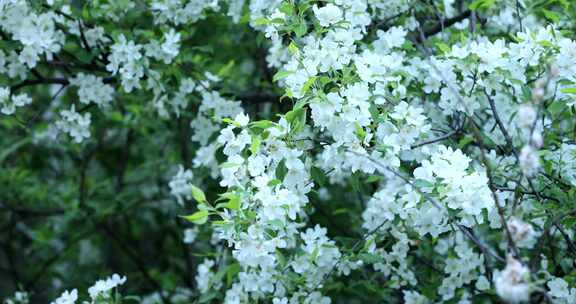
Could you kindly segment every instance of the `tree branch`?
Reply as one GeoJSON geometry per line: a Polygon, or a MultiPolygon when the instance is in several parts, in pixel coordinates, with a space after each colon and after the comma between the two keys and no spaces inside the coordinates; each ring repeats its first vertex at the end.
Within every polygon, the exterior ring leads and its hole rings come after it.
{"type": "Polygon", "coordinates": [[[439,22],[429,28],[424,29],[422,35],[416,37],[416,40],[421,43],[427,38],[441,32],[444,29],[464,20],[471,16],[471,10],[467,10],[451,18],[444,19],[443,22],[439,22]]]}

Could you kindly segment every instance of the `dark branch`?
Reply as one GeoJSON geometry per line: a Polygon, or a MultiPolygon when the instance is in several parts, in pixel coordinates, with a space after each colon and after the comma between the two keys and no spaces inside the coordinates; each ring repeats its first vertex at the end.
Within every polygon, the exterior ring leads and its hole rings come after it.
{"type": "Polygon", "coordinates": [[[449,27],[470,17],[471,15],[471,10],[467,10],[456,16],[449,18],[443,20],[443,22],[439,22],[429,28],[424,29],[422,37],[417,35],[416,40],[421,43],[424,39],[439,33],[444,29],[449,27]]]}

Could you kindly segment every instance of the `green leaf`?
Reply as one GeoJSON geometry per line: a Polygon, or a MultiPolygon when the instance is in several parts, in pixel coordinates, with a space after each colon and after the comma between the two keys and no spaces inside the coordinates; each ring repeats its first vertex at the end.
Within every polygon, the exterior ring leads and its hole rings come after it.
{"type": "Polygon", "coordinates": [[[450,48],[447,44],[440,42],[439,42],[435,44],[437,48],[441,51],[442,51],[442,53],[446,54],[450,53],[451,49],[450,48]]]}
{"type": "Polygon", "coordinates": [[[240,199],[238,198],[234,198],[236,199],[231,199],[226,206],[228,209],[235,210],[240,210],[240,199]]]}
{"type": "Polygon", "coordinates": [[[360,179],[360,175],[358,170],[357,172],[353,173],[351,177],[350,178],[350,184],[352,188],[355,192],[361,192],[362,189],[360,179]]]}
{"type": "Polygon", "coordinates": [[[239,210],[240,208],[240,197],[237,193],[231,192],[228,192],[221,194],[219,198],[216,200],[217,202],[226,201],[225,203],[220,203],[216,205],[216,209],[223,208],[227,208],[233,210],[239,210]]]}
{"type": "Polygon", "coordinates": [[[218,292],[214,290],[210,290],[210,291],[203,293],[198,300],[198,303],[209,303],[218,296],[218,292]]]}
{"type": "Polygon", "coordinates": [[[259,148],[261,144],[261,137],[258,135],[253,135],[252,138],[252,142],[250,147],[250,151],[252,154],[253,155],[257,154],[259,148]]]}
{"type": "Polygon", "coordinates": [[[281,181],[283,181],[288,171],[287,167],[285,165],[285,159],[281,159],[283,160],[277,165],[275,172],[276,178],[281,181]]]}
{"type": "Polygon", "coordinates": [[[566,104],[558,100],[553,102],[547,108],[547,109],[551,114],[555,116],[563,113],[565,108],[566,104]]]}
{"type": "Polygon", "coordinates": [[[20,148],[25,145],[31,142],[32,138],[30,137],[26,137],[16,142],[9,147],[0,152],[0,164],[2,164],[5,159],[20,148]]]}
{"type": "Polygon", "coordinates": [[[302,130],[304,127],[306,123],[306,108],[299,107],[286,113],[285,117],[288,123],[290,124],[291,130],[290,129],[291,134],[295,134],[302,130]]]}
{"type": "Polygon", "coordinates": [[[285,78],[293,73],[292,71],[278,71],[273,77],[273,82],[276,82],[281,79],[285,78]]]}
{"type": "Polygon", "coordinates": [[[262,17],[260,18],[259,18],[255,20],[254,20],[253,24],[257,26],[266,25],[270,23],[271,22],[267,19],[263,17],[262,17]]]}
{"type": "Polygon", "coordinates": [[[377,182],[381,180],[382,180],[382,176],[376,175],[371,175],[366,179],[366,183],[372,183],[377,182]]]}
{"type": "Polygon", "coordinates": [[[318,256],[319,252],[319,248],[317,247],[316,247],[311,254],[309,260],[312,262],[314,262],[318,256]]]}
{"type": "Polygon", "coordinates": [[[304,1],[300,3],[298,7],[300,17],[301,16],[312,6],[309,2],[310,1],[304,1]]]}
{"type": "Polygon", "coordinates": [[[227,266],[226,275],[226,282],[228,287],[230,287],[232,285],[234,277],[240,272],[241,268],[239,264],[238,263],[234,263],[227,266]]]}
{"type": "Polygon", "coordinates": [[[141,297],[133,295],[129,295],[127,296],[123,296],[122,298],[122,302],[129,301],[137,303],[141,303],[142,301],[141,297]]]}
{"type": "Polygon", "coordinates": [[[290,53],[290,54],[294,55],[298,53],[298,48],[294,42],[291,42],[288,47],[288,49],[290,53]]]}
{"type": "Polygon", "coordinates": [[[355,123],[355,132],[358,138],[363,142],[365,138],[366,134],[366,131],[357,123],[355,123]]]}
{"type": "Polygon", "coordinates": [[[433,187],[434,185],[434,184],[426,180],[420,179],[416,179],[413,183],[415,187],[419,188],[428,187],[433,187]]]}
{"type": "Polygon", "coordinates": [[[340,208],[335,210],[332,212],[332,215],[336,215],[349,213],[350,211],[348,209],[344,208],[340,208]]]}
{"type": "Polygon", "coordinates": [[[376,254],[366,253],[363,253],[359,254],[360,261],[361,260],[367,263],[377,263],[382,262],[383,259],[382,256],[376,254]]]}
{"type": "Polygon", "coordinates": [[[220,199],[218,200],[227,200],[227,202],[225,203],[221,203],[216,206],[217,209],[222,207],[225,208],[233,210],[239,210],[240,208],[240,196],[234,193],[228,192],[223,194],[222,194],[220,199]]]}
{"type": "Polygon", "coordinates": [[[192,191],[192,196],[197,202],[202,203],[206,202],[206,198],[204,192],[199,188],[193,185],[191,185],[192,191]]]}
{"type": "Polygon", "coordinates": [[[272,179],[268,184],[268,186],[273,187],[277,185],[281,184],[281,182],[283,182],[278,179],[272,179]]]}
{"type": "Polygon", "coordinates": [[[220,69],[217,74],[219,75],[217,76],[223,77],[228,75],[231,69],[235,66],[235,62],[234,60],[230,60],[228,63],[221,68],[220,69]]]}
{"type": "Polygon", "coordinates": [[[573,87],[569,88],[563,88],[559,90],[563,93],[570,94],[576,94],[576,87],[573,87]]]}
{"type": "Polygon", "coordinates": [[[560,21],[560,17],[555,12],[545,9],[543,9],[541,10],[545,18],[554,23],[558,23],[560,21]]]}
{"type": "Polygon", "coordinates": [[[312,76],[314,77],[311,77],[306,81],[302,87],[301,92],[303,94],[307,93],[311,87],[315,82],[317,78],[317,76],[312,76]]]}
{"type": "Polygon", "coordinates": [[[226,123],[227,124],[235,125],[235,124],[234,120],[233,120],[229,118],[222,118],[222,122],[226,123]]]}
{"type": "Polygon", "coordinates": [[[196,224],[201,225],[207,222],[209,213],[207,210],[201,210],[187,216],[183,216],[183,218],[191,222],[196,224]]]}
{"type": "Polygon", "coordinates": [[[555,46],[554,45],[554,44],[549,41],[545,40],[544,40],[537,41],[538,44],[544,47],[550,48],[555,46]]]}
{"type": "Polygon", "coordinates": [[[267,129],[268,128],[275,126],[275,123],[271,121],[267,120],[259,120],[261,121],[256,121],[252,122],[249,124],[251,128],[267,129]]]}
{"type": "Polygon", "coordinates": [[[281,24],[285,23],[285,20],[281,18],[275,18],[271,20],[271,23],[276,24],[281,24]]]}
{"type": "Polygon", "coordinates": [[[279,265],[284,266],[286,263],[286,259],[285,257],[279,249],[276,249],[276,255],[278,259],[279,265]]]}
{"type": "Polygon", "coordinates": [[[470,143],[472,143],[474,140],[475,139],[471,136],[465,136],[459,141],[458,145],[460,149],[462,149],[470,143]]]}
{"type": "Polygon", "coordinates": [[[312,179],[318,183],[318,185],[323,186],[325,186],[327,182],[327,178],[325,174],[322,170],[318,168],[313,166],[311,169],[311,175],[312,179]]]}
{"type": "Polygon", "coordinates": [[[293,4],[289,2],[285,2],[280,6],[279,11],[284,13],[288,16],[292,16],[294,14],[295,8],[293,4]]]}
{"type": "Polygon", "coordinates": [[[467,7],[471,10],[488,9],[492,7],[495,3],[495,0],[477,0],[473,2],[467,7]]]}
{"type": "Polygon", "coordinates": [[[303,19],[294,27],[294,31],[297,37],[301,37],[305,35],[306,34],[308,29],[305,21],[303,19]]]}

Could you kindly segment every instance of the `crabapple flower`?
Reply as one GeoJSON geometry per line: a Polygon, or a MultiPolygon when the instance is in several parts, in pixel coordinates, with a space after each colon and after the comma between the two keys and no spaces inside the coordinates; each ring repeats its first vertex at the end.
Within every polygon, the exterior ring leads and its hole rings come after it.
{"type": "Polygon", "coordinates": [[[209,290],[210,285],[213,278],[215,274],[211,269],[215,264],[214,260],[207,259],[197,267],[197,274],[195,278],[196,279],[196,283],[200,292],[203,293],[209,290]]]}
{"type": "Polygon", "coordinates": [[[16,291],[12,297],[9,297],[5,298],[3,304],[27,304],[30,302],[29,295],[27,292],[21,291],[16,291]]]}
{"type": "Polygon", "coordinates": [[[194,242],[199,232],[198,227],[193,227],[195,228],[188,228],[184,230],[184,235],[183,242],[186,244],[190,244],[194,242]]]}
{"type": "Polygon", "coordinates": [[[1,108],[0,111],[2,114],[9,115],[13,114],[16,110],[16,107],[22,107],[32,103],[32,99],[28,95],[24,94],[14,95],[16,96],[10,96],[10,89],[0,87],[0,104],[1,108]]]}
{"type": "Polygon", "coordinates": [[[529,269],[511,256],[508,256],[505,269],[499,273],[494,278],[494,283],[498,296],[508,303],[519,303],[528,302],[531,291],[531,287],[528,281],[530,276],[530,272],[529,269]]]}
{"type": "Polygon", "coordinates": [[[547,285],[549,289],[548,294],[554,299],[554,303],[559,303],[563,304],[576,303],[576,287],[570,287],[568,283],[564,279],[560,278],[555,278],[555,279],[548,281],[547,285]]]}
{"type": "Polygon", "coordinates": [[[73,138],[76,143],[81,143],[85,139],[90,138],[90,134],[91,114],[86,112],[84,115],[77,113],[73,104],[69,110],[64,110],[60,112],[61,118],[56,124],[57,129],[62,132],[67,133],[73,138]]]}
{"type": "Polygon", "coordinates": [[[181,35],[178,33],[173,29],[172,29],[167,33],[166,33],[164,38],[165,40],[163,44],[161,46],[162,52],[166,55],[165,58],[164,62],[169,64],[172,60],[174,58],[178,55],[179,51],[181,35]]]}
{"type": "Polygon", "coordinates": [[[113,97],[114,90],[112,86],[104,83],[102,78],[94,75],[89,75],[82,73],[80,73],[70,80],[70,84],[78,87],[78,94],[80,102],[87,104],[92,102],[100,106],[106,106],[112,101],[113,97]]]}
{"type": "Polygon", "coordinates": [[[132,41],[128,41],[122,33],[118,39],[118,40],[111,48],[111,53],[108,58],[109,62],[105,68],[115,76],[118,72],[121,76],[122,84],[126,92],[130,93],[135,88],[140,88],[140,80],[144,75],[144,70],[147,65],[146,59],[142,53],[143,46],[136,44],[132,41]]]}
{"type": "Polygon", "coordinates": [[[338,22],[342,20],[342,10],[337,6],[329,2],[328,4],[320,8],[316,5],[313,6],[313,11],[321,26],[327,27],[338,22]]]}
{"type": "Polygon", "coordinates": [[[181,34],[176,32],[174,29],[169,29],[171,30],[164,35],[164,42],[161,43],[155,40],[153,40],[148,44],[144,46],[146,56],[150,57],[163,62],[166,64],[170,64],[173,60],[179,53],[180,44],[180,40],[181,34]]]}
{"type": "Polygon", "coordinates": [[[78,298],[78,294],[77,289],[73,289],[72,291],[64,291],[61,296],[52,302],[50,303],[53,304],[75,304],[78,298]]]}
{"type": "Polygon", "coordinates": [[[119,286],[123,285],[126,281],[126,277],[122,277],[117,274],[113,274],[112,276],[106,279],[102,280],[98,280],[93,286],[88,289],[88,292],[92,300],[94,300],[100,297],[106,299],[110,297],[109,291],[119,286]]]}
{"type": "Polygon", "coordinates": [[[424,296],[415,291],[403,291],[403,297],[404,303],[409,304],[427,304],[431,302],[424,296]]]}
{"type": "Polygon", "coordinates": [[[522,221],[514,217],[513,217],[508,220],[507,224],[513,240],[519,245],[524,245],[531,242],[534,237],[534,231],[533,226],[529,224],[522,221]]]}
{"type": "Polygon", "coordinates": [[[244,127],[248,125],[249,121],[249,117],[248,115],[243,113],[240,113],[234,117],[234,121],[241,127],[244,127]]]}
{"type": "Polygon", "coordinates": [[[185,169],[181,164],[176,175],[172,177],[171,181],[169,183],[170,191],[171,195],[175,196],[179,204],[181,205],[184,203],[184,199],[190,200],[192,197],[192,185],[193,173],[189,169],[185,169]]]}

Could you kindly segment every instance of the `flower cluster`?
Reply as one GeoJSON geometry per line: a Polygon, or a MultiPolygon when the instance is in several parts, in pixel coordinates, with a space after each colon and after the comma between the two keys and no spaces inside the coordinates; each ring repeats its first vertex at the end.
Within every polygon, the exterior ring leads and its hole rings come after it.
{"type": "Polygon", "coordinates": [[[24,94],[14,95],[16,96],[11,96],[9,88],[4,88],[0,87],[0,104],[1,108],[0,110],[1,114],[10,115],[16,112],[16,107],[22,107],[32,103],[32,99],[28,95],[24,94]]]}
{"type": "Polygon", "coordinates": [[[507,302],[512,303],[519,303],[528,301],[531,287],[528,283],[529,279],[529,271],[527,267],[523,265],[517,260],[511,257],[508,257],[505,269],[495,275],[494,280],[496,291],[501,298],[507,302]]]}
{"type": "Polygon", "coordinates": [[[58,53],[65,42],[65,34],[56,26],[60,23],[63,23],[63,17],[51,12],[39,14],[35,13],[29,5],[27,1],[19,0],[15,1],[6,1],[0,4],[0,28],[10,35],[13,40],[17,41],[21,44],[22,48],[18,56],[18,60],[21,64],[25,64],[29,68],[34,68],[43,55],[49,60],[52,59],[53,54],[58,53]]]}
{"type": "MultiPolygon", "coordinates": [[[[126,277],[122,277],[117,274],[113,274],[112,276],[106,279],[96,281],[95,284],[88,289],[88,293],[90,297],[91,301],[85,301],[82,303],[89,304],[93,304],[102,303],[106,300],[113,299],[117,302],[117,294],[112,293],[112,291],[122,285],[126,282],[126,277]]],[[[60,297],[50,303],[52,304],[75,304],[78,299],[78,289],[74,289],[70,291],[67,290],[63,292],[60,297]]]]}
{"type": "Polygon", "coordinates": [[[91,114],[89,113],[81,114],[77,112],[74,105],[72,105],[69,110],[62,110],[60,113],[61,119],[56,122],[56,128],[61,132],[69,134],[73,139],[76,143],[81,143],[85,139],[90,138],[90,134],[91,114]]]}
{"type": "Polygon", "coordinates": [[[100,106],[108,106],[113,99],[114,90],[112,86],[107,84],[104,84],[103,79],[94,75],[88,75],[81,73],[74,78],[70,80],[71,85],[78,87],[78,96],[81,103],[87,104],[94,103],[100,106]]]}
{"type": "Polygon", "coordinates": [[[171,194],[177,198],[179,204],[183,204],[184,199],[188,199],[188,200],[192,198],[192,185],[193,173],[189,170],[185,170],[183,166],[180,166],[176,175],[172,177],[172,179],[169,184],[171,194]]]}
{"type": "Polygon", "coordinates": [[[5,299],[3,303],[4,304],[28,304],[29,302],[29,294],[25,292],[20,291],[16,291],[13,296],[5,299]]]}

